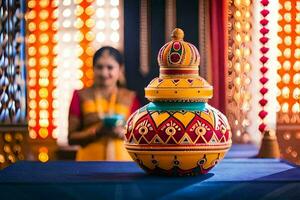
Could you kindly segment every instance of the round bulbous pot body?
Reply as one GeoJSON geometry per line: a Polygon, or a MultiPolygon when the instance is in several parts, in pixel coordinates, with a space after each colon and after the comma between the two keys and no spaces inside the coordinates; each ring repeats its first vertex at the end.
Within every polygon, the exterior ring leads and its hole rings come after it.
{"type": "Polygon", "coordinates": [[[203,102],[151,102],[138,110],[130,117],[127,123],[125,138],[125,146],[133,160],[137,162],[139,166],[147,172],[152,174],[172,176],[191,176],[199,174],[205,174],[224,158],[231,145],[231,133],[229,125],[225,116],[220,112],[208,104],[203,102]]]}

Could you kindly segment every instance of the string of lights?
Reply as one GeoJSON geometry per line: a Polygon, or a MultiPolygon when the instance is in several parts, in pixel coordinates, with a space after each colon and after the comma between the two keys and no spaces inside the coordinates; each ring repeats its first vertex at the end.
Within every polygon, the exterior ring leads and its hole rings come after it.
{"type": "Polygon", "coordinates": [[[231,124],[232,131],[233,135],[233,140],[236,142],[248,142],[250,138],[247,132],[247,128],[250,123],[247,115],[250,109],[250,102],[251,96],[248,90],[249,85],[251,81],[249,74],[251,70],[251,66],[248,60],[251,53],[250,45],[251,39],[250,33],[251,27],[251,0],[242,1],[238,0],[234,0],[229,6],[229,35],[228,66],[228,88],[227,92],[228,100],[227,115],[231,124]]]}

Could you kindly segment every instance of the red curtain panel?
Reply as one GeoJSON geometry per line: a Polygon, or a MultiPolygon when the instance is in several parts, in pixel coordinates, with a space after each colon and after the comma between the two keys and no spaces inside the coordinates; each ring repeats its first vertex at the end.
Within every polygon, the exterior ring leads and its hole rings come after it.
{"type": "Polygon", "coordinates": [[[227,8],[228,8],[226,0],[212,0],[210,8],[211,8],[211,62],[211,68],[212,84],[214,88],[214,97],[210,100],[210,104],[215,107],[219,109],[221,112],[225,112],[226,104],[226,82],[227,52],[227,38],[228,40],[227,31],[227,8]]]}

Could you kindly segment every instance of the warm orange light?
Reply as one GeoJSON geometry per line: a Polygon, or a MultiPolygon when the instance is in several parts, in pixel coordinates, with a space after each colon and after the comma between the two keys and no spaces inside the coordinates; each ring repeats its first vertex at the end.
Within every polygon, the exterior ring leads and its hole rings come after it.
{"type": "Polygon", "coordinates": [[[35,127],[36,125],[36,120],[34,119],[30,119],[28,122],[29,127],[35,127]]]}
{"type": "Polygon", "coordinates": [[[36,119],[36,112],[34,110],[30,110],[29,113],[29,117],[33,119],[36,119]]]}
{"type": "Polygon", "coordinates": [[[42,55],[47,55],[49,52],[49,48],[45,45],[43,45],[39,47],[39,53],[42,55]]]}
{"type": "Polygon", "coordinates": [[[36,40],[36,36],[33,34],[29,34],[28,39],[28,43],[34,43],[36,40]]]}
{"type": "Polygon", "coordinates": [[[30,99],[35,99],[36,97],[36,91],[34,90],[30,90],[28,95],[30,99]]]}
{"type": "Polygon", "coordinates": [[[30,22],[28,25],[28,30],[33,32],[34,31],[36,30],[36,24],[34,22],[30,22]]]}
{"type": "Polygon", "coordinates": [[[41,128],[39,131],[39,136],[43,138],[46,138],[48,135],[48,130],[45,128],[41,128]]]}
{"type": "Polygon", "coordinates": [[[48,92],[47,88],[41,88],[39,91],[39,96],[42,98],[47,98],[48,96],[48,92]]]}
{"type": "Polygon", "coordinates": [[[45,78],[49,77],[49,70],[45,68],[41,69],[40,68],[39,75],[41,78],[45,78]]]}
{"type": "Polygon", "coordinates": [[[39,63],[40,65],[45,67],[49,65],[49,58],[47,57],[42,57],[39,59],[39,63]]]}
{"type": "Polygon", "coordinates": [[[85,9],[85,13],[90,16],[94,14],[95,10],[93,7],[94,6],[89,5],[91,6],[89,6],[86,8],[85,9]]]}
{"type": "Polygon", "coordinates": [[[89,41],[90,41],[94,40],[95,36],[93,32],[90,31],[85,34],[85,38],[89,41]]]}
{"type": "Polygon", "coordinates": [[[29,129],[29,135],[31,139],[36,139],[37,138],[37,134],[36,134],[35,130],[31,129],[30,131],[29,129]]]}
{"type": "Polygon", "coordinates": [[[49,28],[49,24],[47,22],[43,21],[39,24],[39,28],[41,31],[45,31],[49,28]]]}
{"type": "Polygon", "coordinates": [[[95,20],[93,19],[87,19],[85,23],[87,27],[91,28],[95,26],[95,20]]]}
{"type": "Polygon", "coordinates": [[[49,0],[41,0],[40,2],[39,0],[39,5],[43,8],[44,8],[48,6],[49,6],[49,0]]]}
{"type": "Polygon", "coordinates": [[[38,106],[37,105],[35,100],[30,100],[29,103],[29,107],[33,109],[34,109],[38,106]]]}
{"type": "Polygon", "coordinates": [[[46,10],[42,10],[39,12],[39,16],[41,20],[44,20],[48,18],[49,14],[50,13],[46,10]]]}
{"type": "MultiPolygon", "coordinates": [[[[39,122],[39,126],[42,127],[47,128],[49,125],[49,120],[47,119],[40,119],[39,122]]],[[[47,137],[48,135],[48,130],[46,129],[44,130],[47,130],[47,136],[44,137],[47,137]]],[[[42,138],[42,136],[39,131],[39,134],[42,138]]],[[[42,130],[41,128],[40,130],[42,130]]]]}
{"type": "Polygon", "coordinates": [[[43,99],[39,101],[39,107],[42,109],[48,109],[49,105],[48,101],[45,99],[43,99]]]}
{"type": "Polygon", "coordinates": [[[35,0],[32,0],[28,1],[28,7],[30,8],[34,8],[36,5],[36,1],[35,0]]]}
{"type": "MultiPolygon", "coordinates": [[[[75,14],[76,16],[80,16],[84,11],[83,7],[79,5],[77,5],[75,10],[75,14]]],[[[75,2],[75,4],[80,4],[77,2],[75,2]]]]}
{"type": "Polygon", "coordinates": [[[47,162],[49,159],[49,157],[47,153],[43,152],[42,152],[40,153],[39,153],[38,157],[41,162],[47,162]]]}
{"type": "Polygon", "coordinates": [[[86,49],[86,54],[90,56],[93,56],[94,52],[94,48],[90,46],[86,49]]]}

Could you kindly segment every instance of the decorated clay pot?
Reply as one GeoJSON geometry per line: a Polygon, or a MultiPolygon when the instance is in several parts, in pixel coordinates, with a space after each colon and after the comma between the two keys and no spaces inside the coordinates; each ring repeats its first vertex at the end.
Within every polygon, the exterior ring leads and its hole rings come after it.
{"type": "Polygon", "coordinates": [[[141,168],[150,173],[156,174],[182,176],[188,175],[205,174],[224,158],[231,145],[231,133],[229,125],[225,116],[206,102],[212,97],[213,89],[199,74],[200,55],[195,46],[187,42],[183,41],[184,34],[181,29],[175,29],[172,34],[172,40],[161,48],[158,55],[158,62],[160,66],[160,74],[158,78],[153,79],[145,89],[145,95],[151,102],[138,110],[130,117],[127,123],[127,129],[125,137],[125,146],[133,160],[137,162],[141,168]]]}

